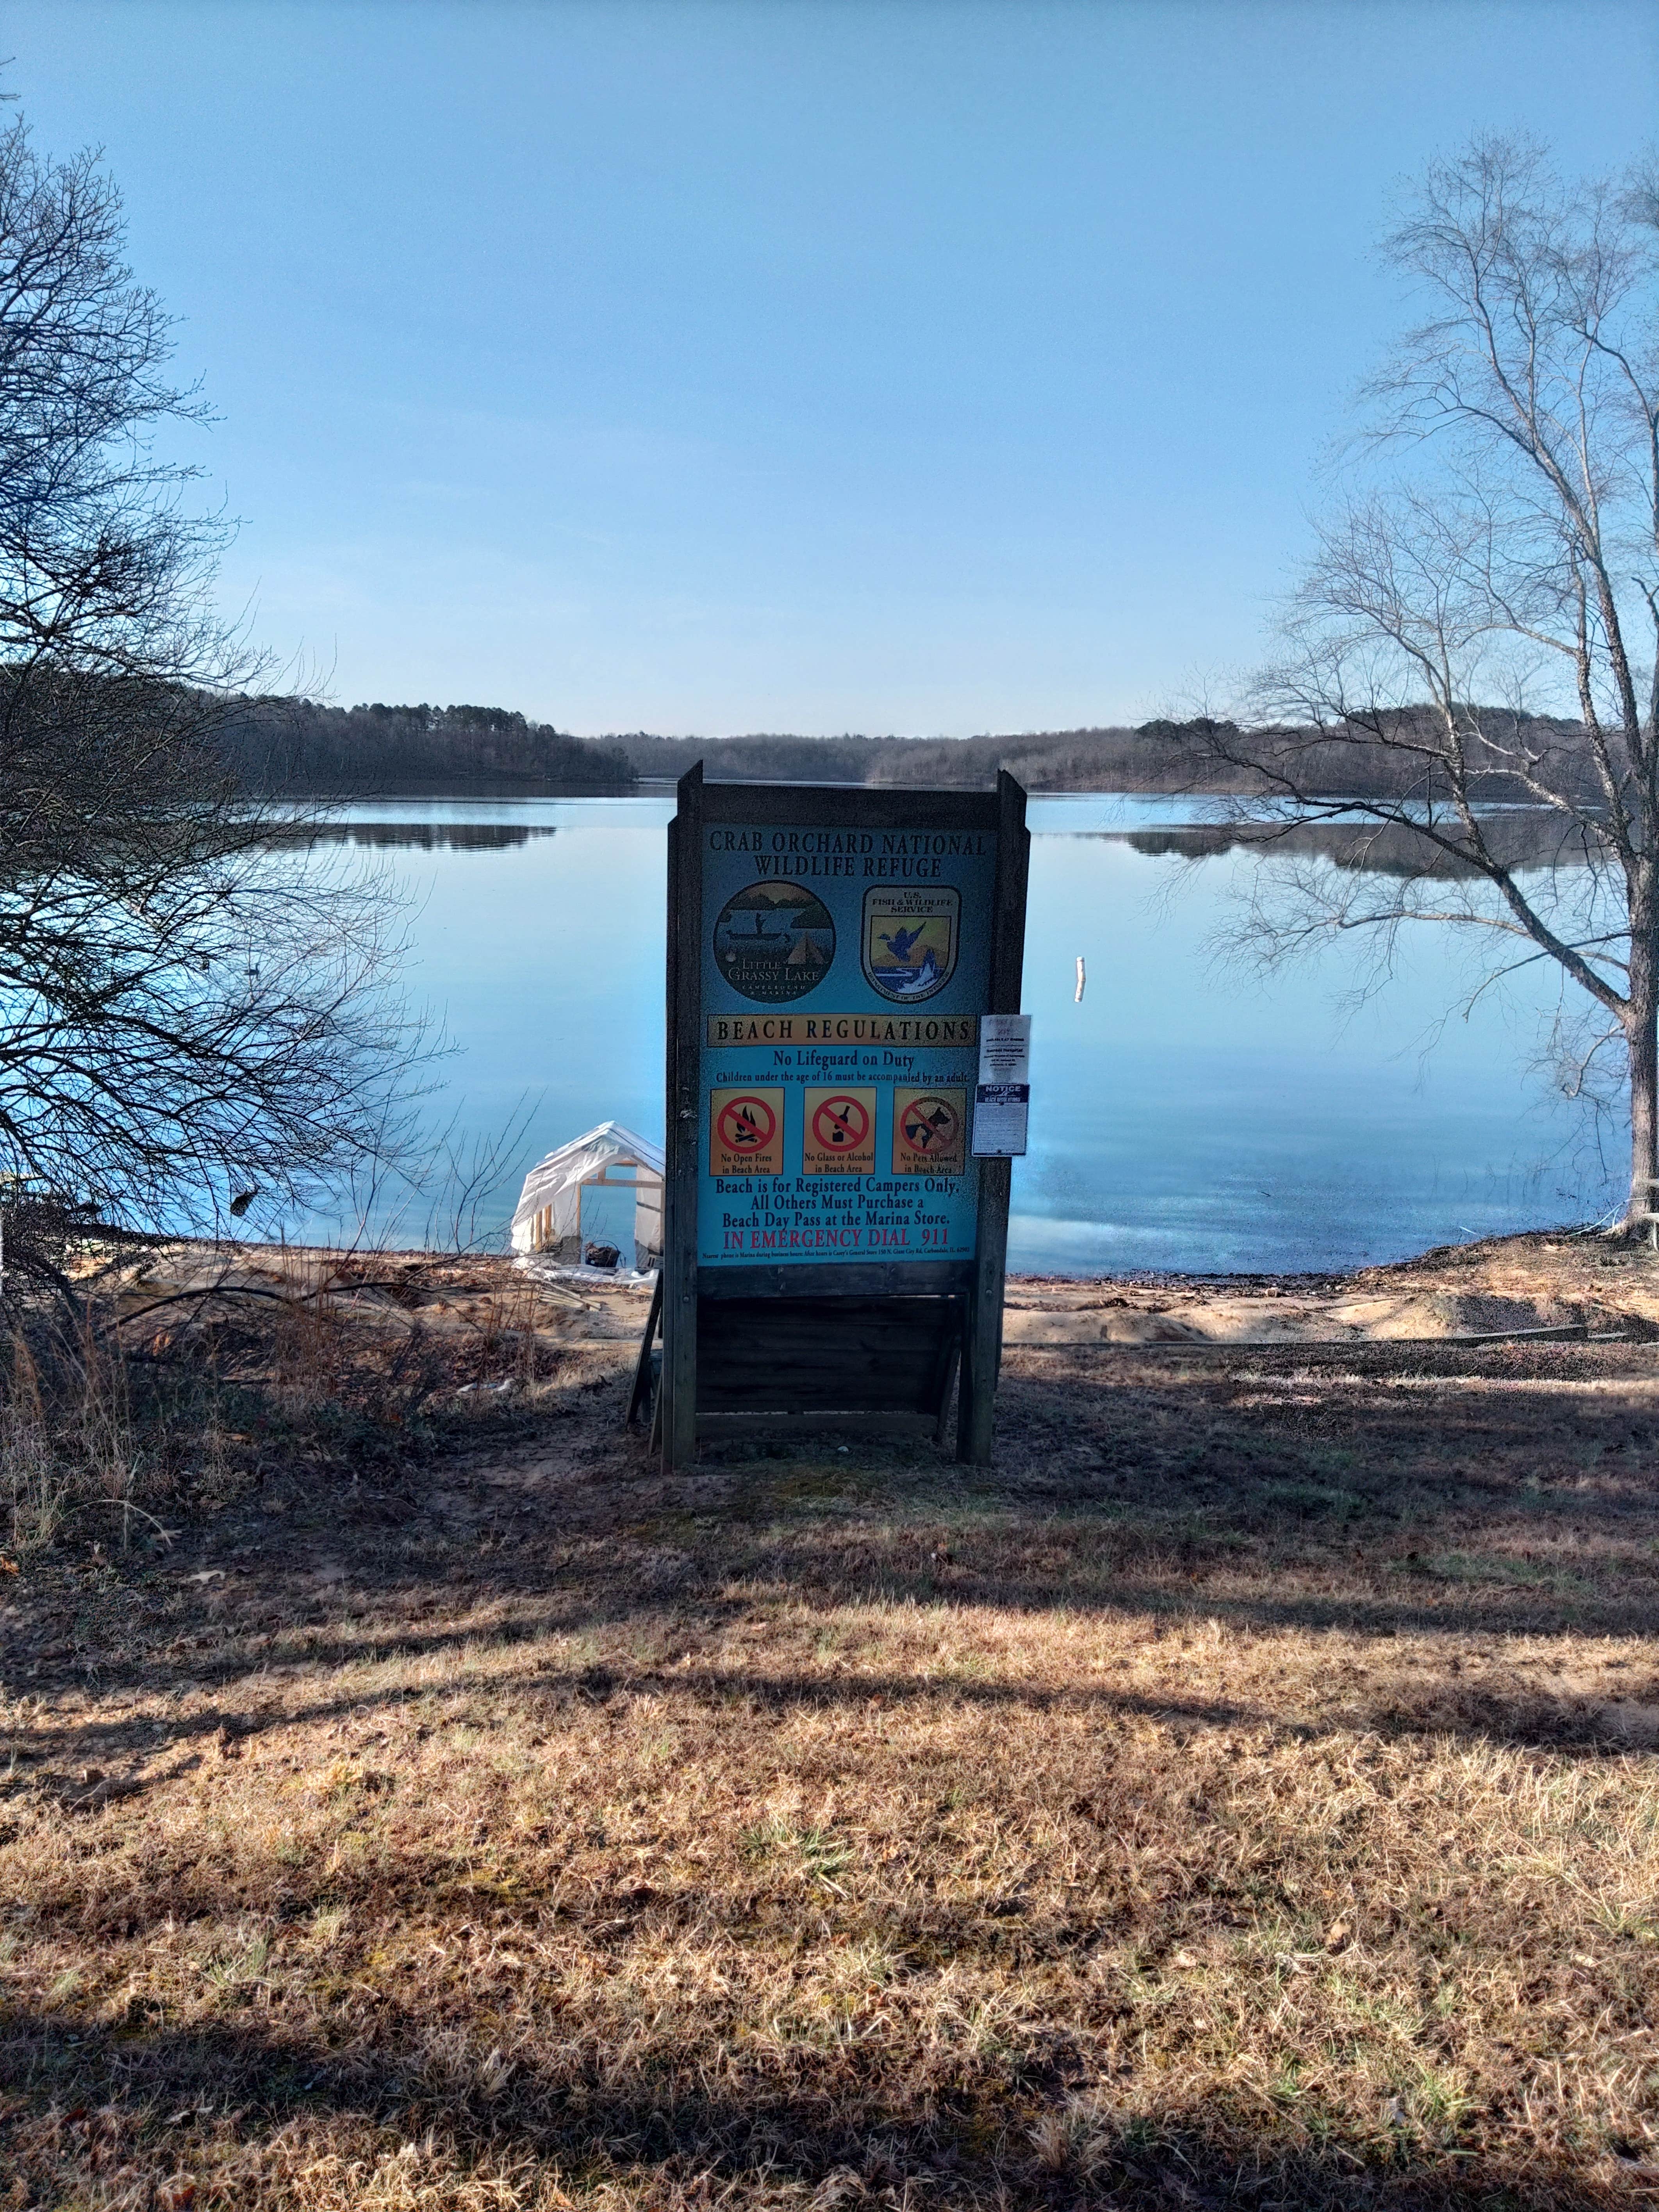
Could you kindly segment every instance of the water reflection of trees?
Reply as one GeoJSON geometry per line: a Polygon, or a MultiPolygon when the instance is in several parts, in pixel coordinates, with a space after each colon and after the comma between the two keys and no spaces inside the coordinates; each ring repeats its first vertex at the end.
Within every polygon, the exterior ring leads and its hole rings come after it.
{"type": "Polygon", "coordinates": [[[367,848],[409,848],[428,850],[496,851],[523,846],[533,841],[550,838],[557,833],[555,826],[471,823],[416,823],[388,821],[307,824],[301,834],[306,843],[346,845],[367,848]]]}
{"type": "MultiPolygon", "coordinates": [[[[1323,859],[1339,868],[1404,878],[1470,878],[1481,872],[1405,825],[1387,823],[1305,822],[1188,825],[1128,833],[1125,841],[1136,851],[1152,857],[1216,858],[1234,851],[1252,852],[1266,859],[1323,859]]],[[[1585,866],[1582,842],[1558,813],[1540,808],[1491,813],[1482,818],[1488,848],[1505,866],[1520,870],[1585,866]]]]}
{"type": "MultiPolygon", "coordinates": [[[[1180,825],[1130,832],[1109,831],[1071,833],[1103,842],[1124,842],[1147,857],[1216,858],[1240,849],[1268,857],[1322,858],[1342,868],[1407,878],[1468,877],[1478,872],[1420,836],[1396,825],[1357,823],[1233,823],[1180,825]]],[[[297,842],[375,848],[404,848],[425,850],[496,851],[519,848],[557,835],[556,826],[494,823],[422,823],[382,820],[304,823],[294,832],[297,842]]],[[[1510,865],[1522,868],[1583,865],[1583,860],[1559,819],[1540,808],[1487,816],[1491,842],[1510,865]]]]}

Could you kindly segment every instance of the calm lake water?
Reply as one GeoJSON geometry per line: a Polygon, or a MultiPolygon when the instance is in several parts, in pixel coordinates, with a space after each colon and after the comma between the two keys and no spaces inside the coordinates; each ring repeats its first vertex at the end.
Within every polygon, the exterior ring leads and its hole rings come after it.
{"type": "MultiPolygon", "coordinates": [[[[1092,795],[1035,798],[1024,1006],[1035,1016],[1030,1154],[1014,1169],[1010,1265],[1023,1271],[1322,1269],[1399,1257],[1437,1243],[1588,1217],[1608,1205],[1613,1191],[1583,1115],[1530,1071],[1553,987],[1542,973],[1441,1025],[1466,976],[1445,933],[1425,932],[1382,994],[1351,1011],[1357,947],[1259,982],[1217,964],[1208,949],[1255,858],[1236,852],[1195,862],[1136,849],[1131,837],[1205,818],[1201,801],[1092,795]],[[1083,1003],[1073,1002],[1078,955],[1089,975],[1083,1003]]],[[[430,1113],[487,1138],[532,1106],[523,1139],[482,1217],[503,1231],[527,1164],[605,1117],[661,1139],[665,830],[674,804],[666,793],[622,799],[376,802],[343,814],[336,835],[411,896],[410,989],[443,1024],[456,1049],[430,1113]]],[[[347,1228],[344,1218],[291,1224],[290,1234],[347,1228]]]]}

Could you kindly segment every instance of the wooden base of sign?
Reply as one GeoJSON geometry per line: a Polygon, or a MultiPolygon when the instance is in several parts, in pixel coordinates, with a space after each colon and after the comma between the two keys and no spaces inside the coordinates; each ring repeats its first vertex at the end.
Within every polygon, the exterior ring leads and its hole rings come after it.
{"type": "Polygon", "coordinates": [[[884,1297],[777,1297],[763,1300],[699,1299],[697,1319],[697,1433],[711,1434],[710,1419],[739,1416],[747,1423],[763,1419],[804,1437],[855,1411],[871,1425],[939,1431],[963,1339],[963,1303],[960,1298],[901,1295],[884,1297]]]}
{"type": "MultiPolygon", "coordinates": [[[[878,1414],[859,1410],[838,1410],[821,1415],[816,1425],[825,1433],[909,1436],[939,1440],[939,1419],[930,1415],[895,1413],[878,1414]]],[[[794,1425],[779,1413],[698,1413],[698,1437],[714,1439],[791,1433],[794,1425]]]]}

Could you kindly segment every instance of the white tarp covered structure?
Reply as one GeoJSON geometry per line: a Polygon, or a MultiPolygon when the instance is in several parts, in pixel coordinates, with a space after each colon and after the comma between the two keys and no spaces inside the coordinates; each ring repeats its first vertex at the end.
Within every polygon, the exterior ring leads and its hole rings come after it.
{"type": "Polygon", "coordinates": [[[512,1224],[511,1243],[515,1253],[542,1253],[557,1261],[580,1265],[593,1230],[583,1228],[582,1204],[583,1189],[623,1186],[634,1190],[634,1253],[622,1249],[622,1264],[644,1270],[659,1265],[663,1245],[663,1149],[614,1121],[605,1121],[547,1155],[526,1176],[512,1224]]]}

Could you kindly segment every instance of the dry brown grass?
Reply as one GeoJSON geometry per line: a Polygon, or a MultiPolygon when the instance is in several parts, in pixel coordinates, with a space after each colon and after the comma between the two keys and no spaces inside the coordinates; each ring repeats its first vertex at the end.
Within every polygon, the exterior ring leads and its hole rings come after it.
{"type": "Polygon", "coordinates": [[[374,1481],[283,1483],[166,1555],[41,1562],[12,1582],[0,1789],[0,2204],[445,2208],[1132,2204],[1613,2206],[1659,2197],[1659,1672],[1654,1650],[1659,1368],[1649,1346],[1385,1352],[1334,1373],[1272,1355],[1045,1354],[1012,1358],[994,1475],[819,1438],[791,1455],[734,1452],[670,1487],[617,1431],[627,1346],[574,1350],[523,1436],[374,1481]]]}
{"type": "MultiPolygon", "coordinates": [[[[88,1247],[76,1262],[84,1310],[68,1325],[58,1304],[40,1300],[0,1343],[0,1553],[14,1559],[46,1551],[63,1538],[128,1552],[135,1536],[218,1508],[268,1480],[381,1477],[453,1445],[458,1436],[533,1416],[568,1369],[571,1328],[617,1324],[574,1295],[529,1279],[497,1259],[179,1243],[146,1246],[128,1242],[112,1251],[88,1247]]],[[[639,1294],[614,1300],[637,1329],[639,1294]]]]}

